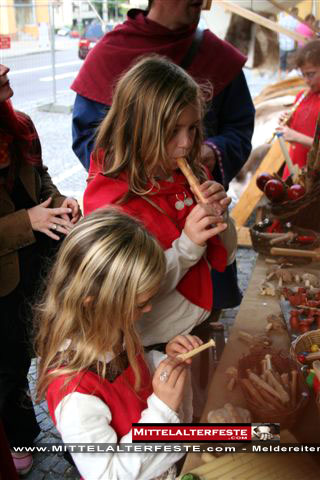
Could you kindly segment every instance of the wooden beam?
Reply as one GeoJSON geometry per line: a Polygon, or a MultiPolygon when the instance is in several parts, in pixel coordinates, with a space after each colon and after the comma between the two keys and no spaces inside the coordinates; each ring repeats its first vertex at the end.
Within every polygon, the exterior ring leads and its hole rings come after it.
{"type": "Polygon", "coordinates": [[[283,27],[276,22],[270,20],[256,13],[242,7],[228,0],[214,0],[214,3],[218,4],[223,7],[227,10],[262,26],[278,33],[282,33],[295,40],[295,41],[304,43],[308,40],[303,36],[296,32],[283,27]]]}
{"type": "Polygon", "coordinates": [[[236,228],[237,230],[237,237],[238,235],[237,245],[242,247],[251,248],[252,248],[252,243],[249,228],[247,227],[242,226],[236,228]]]}
{"type": "Polygon", "coordinates": [[[280,146],[279,141],[274,141],[269,151],[252,177],[249,184],[246,189],[242,194],[238,202],[230,213],[236,223],[236,227],[244,226],[246,222],[262,197],[263,193],[256,185],[256,178],[263,172],[273,173],[278,171],[284,162],[284,160],[280,146]]]}
{"type": "Polygon", "coordinates": [[[212,0],[207,0],[203,2],[202,10],[210,10],[211,8],[212,0]]]}

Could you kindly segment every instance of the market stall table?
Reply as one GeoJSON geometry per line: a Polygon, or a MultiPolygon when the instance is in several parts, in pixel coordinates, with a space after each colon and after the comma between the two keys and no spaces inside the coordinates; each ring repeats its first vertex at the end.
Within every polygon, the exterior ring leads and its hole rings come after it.
{"type": "MultiPolygon", "coordinates": [[[[229,402],[237,406],[246,407],[246,402],[238,384],[231,393],[227,388],[228,379],[225,372],[228,367],[233,366],[237,367],[239,358],[249,353],[249,347],[237,337],[240,331],[244,331],[254,336],[264,334],[267,323],[267,315],[280,313],[279,299],[275,296],[260,296],[259,291],[259,286],[265,279],[267,270],[271,266],[266,264],[263,257],[259,255],[248,287],[246,291],[219,364],[213,376],[209,389],[206,405],[200,423],[207,423],[207,417],[210,410],[222,407],[225,403],[229,402]]],[[[314,401],[311,400],[300,416],[292,432],[299,443],[320,443],[320,427],[319,414],[314,401]]],[[[272,348],[288,353],[291,342],[288,331],[271,333],[272,348]]],[[[192,453],[187,455],[182,473],[188,472],[202,463],[200,455],[192,453]]],[[[295,266],[294,270],[301,273],[310,272],[319,272],[319,262],[301,266],[295,266]]],[[[299,454],[301,459],[306,456],[305,460],[309,462],[310,456],[307,454],[299,454]]],[[[274,458],[278,458],[277,454],[271,454],[274,458]]],[[[319,478],[319,472],[314,478],[319,478]]],[[[320,456],[316,454],[313,459],[320,456]]]]}

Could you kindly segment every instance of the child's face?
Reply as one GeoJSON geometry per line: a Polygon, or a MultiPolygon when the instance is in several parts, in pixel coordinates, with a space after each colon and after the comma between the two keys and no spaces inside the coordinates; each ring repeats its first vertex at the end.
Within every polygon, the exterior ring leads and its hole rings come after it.
{"type": "Polygon", "coordinates": [[[166,23],[174,21],[176,29],[178,28],[196,23],[198,23],[200,18],[201,10],[203,6],[203,0],[162,0],[161,5],[161,11],[166,23]]]}
{"type": "Polygon", "coordinates": [[[137,303],[137,307],[136,322],[140,318],[143,313],[146,313],[151,311],[152,309],[152,305],[151,301],[156,292],[157,291],[151,291],[153,292],[149,292],[139,295],[138,294],[137,303]]]}
{"type": "Polygon", "coordinates": [[[320,92],[320,66],[316,66],[312,64],[308,63],[306,63],[301,67],[301,71],[302,75],[304,78],[306,83],[313,93],[314,92],[320,92]]]}
{"type": "Polygon", "coordinates": [[[167,145],[167,151],[173,170],[177,169],[176,159],[182,157],[186,157],[189,153],[193,146],[197,130],[201,121],[199,109],[196,105],[188,105],[182,112],[175,127],[170,140],[167,145]]]}

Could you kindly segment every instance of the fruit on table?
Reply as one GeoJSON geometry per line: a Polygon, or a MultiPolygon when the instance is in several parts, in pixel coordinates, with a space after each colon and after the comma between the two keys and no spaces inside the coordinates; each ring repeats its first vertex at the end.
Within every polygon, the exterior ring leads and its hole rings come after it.
{"type": "Polygon", "coordinates": [[[283,229],[280,220],[276,219],[277,220],[272,221],[271,225],[270,225],[266,228],[266,232],[269,233],[282,233],[283,231],[283,229]]]}
{"type": "Polygon", "coordinates": [[[313,369],[311,369],[308,374],[306,378],[306,382],[309,388],[312,389],[316,393],[314,394],[318,394],[320,390],[320,382],[315,373],[313,369]]]}
{"type": "Polygon", "coordinates": [[[316,237],[311,235],[298,235],[296,239],[297,242],[302,244],[305,245],[314,243],[316,239],[316,237]]]}
{"type": "Polygon", "coordinates": [[[278,202],[284,199],[285,195],[285,188],[284,183],[279,180],[275,179],[271,179],[265,184],[264,191],[264,192],[268,199],[275,202],[278,202]]]}
{"type": "Polygon", "coordinates": [[[303,186],[298,184],[293,184],[287,191],[287,196],[289,200],[296,200],[299,198],[300,198],[305,195],[306,192],[304,187],[303,186]]]}
{"type": "Polygon", "coordinates": [[[315,376],[315,372],[311,370],[306,378],[306,382],[309,387],[310,388],[314,387],[313,386],[315,376]]]}
{"type": "Polygon", "coordinates": [[[315,352],[319,351],[319,346],[316,344],[312,344],[310,350],[312,351],[310,352],[315,352]]]}
{"type": "Polygon", "coordinates": [[[256,182],[258,188],[262,191],[264,191],[265,184],[270,180],[274,178],[273,177],[270,173],[264,172],[257,177],[256,182]]]}
{"type": "Polygon", "coordinates": [[[302,353],[297,355],[297,360],[301,363],[305,363],[305,355],[302,353]]]}

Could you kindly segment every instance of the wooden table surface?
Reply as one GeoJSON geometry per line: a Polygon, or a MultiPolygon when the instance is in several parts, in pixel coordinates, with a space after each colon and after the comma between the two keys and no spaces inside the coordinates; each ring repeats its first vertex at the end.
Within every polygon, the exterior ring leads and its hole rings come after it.
{"type": "MultiPolygon", "coordinates": [[[[270,314],[280,314],[279,297],[261,296],[259,292],[259,286],[265,278],[267,269],[271,266],[266,264],[263,258],[259,255],[249,284],[237,315],[219,364],[212,378],[204,411],[200,423],[207,423],[207,415],[210,410],[222,407],[225,403],[229,402],[236,406],[246,407],[246,403],[240,388],[238,384],[231,393],[227,389],[227,377],[224,371],[230,366],[237,366],[239,358],[250,352],[248,346],[238,338],[238,331],[245,331],[253,335],[264,334],[267,323],[266,317],[270,314]]],[[[313,401],[309,403],[293,431],[296,438],[302,443],[320,443],[320,427],[319,414],[313,401]]],[[[290,347],[291,341],[287,332],[270,334],[272,341],[272,348],[288,352],[290,347]]],[[[186,473],[202,463],[199,455],[192,453],[187,456],[181,473],[186,473]]],[[[301,273],[310,272],[319,272],[320,264],[313,263],[293,268],[301,273]]]]}

